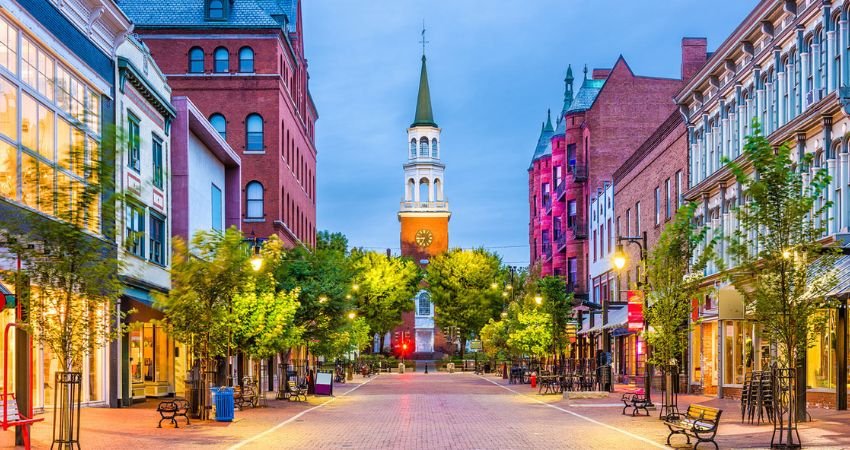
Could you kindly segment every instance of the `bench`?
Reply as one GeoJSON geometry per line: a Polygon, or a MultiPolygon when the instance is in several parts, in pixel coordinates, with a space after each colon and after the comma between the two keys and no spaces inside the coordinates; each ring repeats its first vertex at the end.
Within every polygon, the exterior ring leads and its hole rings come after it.
{"type": "Polygon", "coordinates": [[[163,420],[168,420],[174,424],[175,428],[179,428],[176,418],[179,409],[176,403],[170,399],[166,401],[162,401],[157,405],[156,411],[160,414],[161,418],[158,423],[157,428],[162,428],[161,424],[163,420]]]}
{"type": "Polygon", "coordinates": [[[248,384],[242,387],[238,386],[234,386],[234,405],[238,407],[240,411],[242,410],[244,405],[248,403],[252,408],[257,406],[258,398],[256,391],[252,385],[248,384]]]}
{"type": "Polygon", "coordinates": [[[680,414],[674,414],[667,417],[664,422],[670,430],[667,440],[667,446],[671,445],[670,440],[674,434],[684,434],[689,445],[692,436],[698,441],[693,447],[695,450],[701,442],[710,442],[715,446],[715,450],[719,448],[714,439],[716,435],[722,410],[702,405],[691,404],[684,415],[680,414]]]}
{"type": "Polygon", "coordinates": [[[10,427],[21,427],[24,443],[25,450],[30,450],[30,428],[33,423],[43,421],[44,417],[36,418],[29,418],[23,415],[19,410],[14,393],[5,393],[0,399],[0,410],[5,411],[0,413],[0,419],[4,419],[3,415],[5,414],[5,419],[2,423],[2,429],[6,430],[10,427]]]}
{"type": "Polygon", "coordinates": [[[646,416],[649,416],[648,408],[649,400],[645,395],[643,389],[639,390],[624,393],[621,399],[625,405],[621,414],[625,415],[628,408],[632,408],[632,416],[636,416],[637,412],[642,409],[646,414],[646,416]]]}
{"type": "Polygon", "coordinates": [[[308,401],[306,396],[307,390],[306,386],[299,386],[294,380],[289,380],[288,383],[289,392],[287,398],[289,401],[293,401],[293,398],[296,401],[308,401]]]}
{"type": "Polygon", "coordinates": [[[174,414],[175,418],[178,417],[184,417],[186,420],[186,424],[190,426],[190,421],[188,415],[190,411],[190,404],[188,400],[182,399],[176,399],[173,403],[177,406],[177,410],[174,414]]]}

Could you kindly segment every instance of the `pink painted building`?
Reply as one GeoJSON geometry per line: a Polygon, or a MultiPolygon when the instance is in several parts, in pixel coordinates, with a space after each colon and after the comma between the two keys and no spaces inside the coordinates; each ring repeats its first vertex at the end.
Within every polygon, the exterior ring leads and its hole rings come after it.
{"type": "MultiPolygon", "coordinates": [[[[529,237],[531,265],[539,265],[543,275],[559,275],[566,278],[569,290],[575,293],[577,299],[588,300],[590,255],[587,243],[590,199],[592,194],[612,181],[614,171],[638,148],[675,109],[672,97],[682,85],[682,80],[635,75],[621,55],[611,69],[595,69],[589,74],[587,68],[578,90],[573,94],[573,78],[571,68],[567,73],[563,108],[553,128],[550,120],[542,129],[529,171],[529,204],[530,210],[529,237]]],[[[682,42],[682,76],[692,74],[704,63],[706,54],[705,40],[685,38],[682,42]]],[[[611,300],[604,294],[598,302],[611,300]]],[[[599,233],[609,233],[609,230],[594,230],[599,233]]],[[[616,236],[616,230],[610,230],[611,235],[616,236]]]]}

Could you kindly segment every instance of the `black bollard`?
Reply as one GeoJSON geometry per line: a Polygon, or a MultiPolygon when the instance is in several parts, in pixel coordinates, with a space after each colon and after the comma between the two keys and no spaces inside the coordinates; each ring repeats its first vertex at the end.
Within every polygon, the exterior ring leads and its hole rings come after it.
{"type": "Polygon", "coordinates": [[[426,362],[425,367],[424,373],[427,374],[428,374],[428,365],[426,362]]]}

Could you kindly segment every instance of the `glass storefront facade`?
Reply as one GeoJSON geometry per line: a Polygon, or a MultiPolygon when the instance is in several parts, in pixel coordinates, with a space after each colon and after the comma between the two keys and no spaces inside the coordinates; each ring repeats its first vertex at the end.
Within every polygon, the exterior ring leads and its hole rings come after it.
{"type": "Polygon", "coordinates": [[[160,397],[170,395],[181,395],[185,390],[185,380],[188,363],[186,359],[187,354],[185,346],[173,339],[167,332],[167,328],[154,322],[134,323],[128,334],[129,346],[129,378],[131,385],[133,399],[140,400],[149,397],[160,397]]]}
{"type": "Polygon", "coordinates": [[[811,345],[807,351],[807,388],[834,391],[836,388],[838,367],[836,350],[838,326],[837,321],[837,310],[831,309],[819,311],[814,320],[824,321],[825,325],[824,330],[812,337],[811,345]]]}

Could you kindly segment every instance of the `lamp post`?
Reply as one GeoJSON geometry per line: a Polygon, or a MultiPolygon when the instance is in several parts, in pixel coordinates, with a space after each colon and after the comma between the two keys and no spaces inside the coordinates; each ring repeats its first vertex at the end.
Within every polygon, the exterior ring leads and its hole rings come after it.
{"type": "MultiPolygon", "coordinates": [[[[644,266],[642,276],[637,280],[638,288],[644,291],[648,286],[648,281],[646,267],[647,249],[647,234],[645,230],[640,236],[617,236],[617,249],[613,258],[613,264],[618,271],[624,269],[626,262],[626,256],[623,250],[623,242],[638,245],[640,253],[640,263],[644,266]]],[[[651,353],[651,349],[645,337],[645,365],[644,390],[648,403],[647,407],[654,407],[651,398],[651,381],[652,377],[651,372],[652,368],[649,360],[651,353]]],[[[645,313],[644,313],[643,324],[644,333],[648,333],[648,326],[645,313]]],[[[644,311],[648,311],[647,297],[648,296],[644,295],[644,311]]]]}
{"type": "MultiPolygon", "coordinates": [[[[246,243],[250,243],[251,247],[251,256],[249,260],[250,265],[253,272],[257,272],[262,269],[263,261],[261,250],[262,240],[256,236],[253,230],[251,233],[251,237],[243,240],[246,243]]],[[[226,383],[231,386],[233,385],[234,376],[233,378],[232,345],[232,328],[229,326],[228,334],[227,357],[227,368],[226,383]]],[[[232,298],[229,305],[229,311],[232,315],[232,298]]]]}

